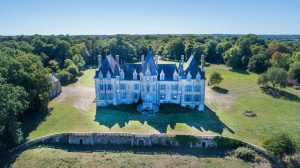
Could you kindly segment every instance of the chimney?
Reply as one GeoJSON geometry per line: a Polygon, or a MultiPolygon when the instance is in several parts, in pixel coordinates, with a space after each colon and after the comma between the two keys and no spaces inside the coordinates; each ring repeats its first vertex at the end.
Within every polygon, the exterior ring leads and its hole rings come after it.
{"type": "Polygon", "coordinates": [[[119,55],[114,56],[116,57],[116,61],[119,66],[120,66],[119,57],[119,55]]]}
{"type": "Polygon", "coordinates": [[[205,55],[202,54],[201,57],[201,65],[200,68],[201,66],[201,71],[204,71],[205,63],[205,55]]]}
{"type": "Polygon", "coordinates": [[[184,55],[181,55],[181,62],[183,65],[184,61],[184,55]]]}
{"type": "Polygon", "coordinates": [[[99,69],[102,63],[102,55],[98,55],[97,57],[98,61],[98,67],[99,69]]]}
{"type": "Polygon", "coordinates": [[[144,61],[144,55],[142,55],[141,58],[141,62],[143,65],[144,61]]]}
{"type": "Polygon", "coordinates": [[[155,55],[155,64],[158,65],[158,55],[155,55]]]}

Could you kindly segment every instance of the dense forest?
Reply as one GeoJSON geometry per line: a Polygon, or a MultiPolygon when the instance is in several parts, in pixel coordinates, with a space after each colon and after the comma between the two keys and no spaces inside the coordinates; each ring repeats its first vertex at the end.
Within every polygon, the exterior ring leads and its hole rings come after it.
{"type": "Polygon", "coordinates": [[[33,36],[0,36],[0,151],[11,147],[21,142],[23,138],[21,127],[23,116],[29,114],[34,115],[46,109],[49,101],[48,93],[51,88],[51,82],[48,74],[53,73],[58,77],[64,85],[74,82],[84,69],[93,66],[97,66],[97,54],[103,56],[108,54],[119,55],[121,63],[139,61],[141,55],[145,55],[150,50],[164,59],[169,60],[180,60],[181,55],[184,55],[186,60],[190,55],[194,54],[195,58],[199,61],[202,54],[206,56],[205,58],[208,63],[224,64],[238,71],[248,71],[256,73],[264,73],[271,67],[278,69],[288,77],[288,85],[293,86],[299,85],[300,81],[300,42],[298,36],[273,36],[267,35],[263,36],[249,35],[129,35],[97,36],[47,36],[35,35],[33,36]]]}

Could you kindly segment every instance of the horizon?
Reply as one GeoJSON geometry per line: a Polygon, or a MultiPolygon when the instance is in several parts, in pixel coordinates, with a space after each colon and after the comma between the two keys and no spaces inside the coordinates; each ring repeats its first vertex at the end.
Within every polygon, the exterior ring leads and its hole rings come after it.
{"type": "Polygon", "coordinates": [[[136,35],[168,35],[197,34],[210,35],[214,34],[219,35],[244,35],[248,34],[265,35],[300,35],[300,13],[297,7],[300,6],[300,2],[296,0],[283,1],[277,0],[270,1],[266,0],[240,1],[241,0],[214,0],[210,1],[206,0],[176,0],[170,1],[148,0],[137,1],[131,0],[121,0],[103,1],[89,0],[85,1],[75,0],[68,0],[38,1],[32,0],[20,1],[14,1],[4,0],[0,2],[0,23],[1,21],[0,35],[4,36],[25,35],[115,35],[121,34],[136,35]]]}

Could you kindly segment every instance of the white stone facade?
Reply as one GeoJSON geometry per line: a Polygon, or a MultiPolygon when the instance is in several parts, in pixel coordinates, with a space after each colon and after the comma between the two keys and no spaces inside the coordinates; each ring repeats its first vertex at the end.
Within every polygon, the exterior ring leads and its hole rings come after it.
{"type": "Polygon", "coordinates": [[[180,76],[177,71],[172,72],[173,76],[173,80],[171,79],[165,80],[163,69],[155,75],[151,75],[150,70],[150,66],[148,66],[145,73],[139,72],[141,73],[137,74],[135,69],[130,80],[129,80],[124,77],[124,73],[122,68],[120,68],[120,73],[114,76],[113,78],[109,70],[104,78],[102,71],[96,73],[95,79],[96,105],[101,107],[111,105],[128,104],[137,103],[140,97],[143,102],[143,106],[147,106],[151,109],[153,105],[159,105],[163,103],[170,103],[179,104],[184,107],[186,107],[200,111],[204,111],[205,87],[205,78],[200,75],[199,71],[193,79],[189,72],[185,78],[180,76]]]}

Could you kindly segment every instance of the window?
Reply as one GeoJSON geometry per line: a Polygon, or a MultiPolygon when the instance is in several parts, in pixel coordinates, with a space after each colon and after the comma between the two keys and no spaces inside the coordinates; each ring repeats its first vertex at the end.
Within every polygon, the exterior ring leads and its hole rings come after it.
{"type": "Polygon", "coordinates": [[[191,95],[185,95],[185,100],[186,102],[190,102],[191,100],[191,95]]]}
{"type": "Polygon", "coordinates": [[[108,100],[112,100],[113,98],[113,94],[107,94],[107,98],[108,100]]]}
{"type": "Polygon", "coordinates": [[[178,76],[176,72],[176,75],[174,72],[173,76],[173,80],[178,80],[178,76]]]}
{"type": "Polygon", "coordinates": [[[177,100],[177,94],[171,94],[172,100],[177,100]]]}
{"type": "Polygon", "coordinates": [[[195,86],[194,90],[196,91],[194,92],[200,92],[200,86],[195,86]]]}
{"type": "Polygon", "coordinates": [[[192,86],[190,85],[185,85],[185,91],[187,92],[191,92],[192,90],[192,86]]]}
{"type": "Polygon", "coordinates": [[[178,84],[173,84],[172,86],[172,90],[178,90],[178,84]]]}
{"type": "Polygon", "coordinates": [[[146,90],[145,89],[144,85],[142,85],[142,91],[146,90]]]}
{"type": "Polygon", "coordinates": [[[160,80],[165,80],[165,76],[162,72],[160,75],[160,80]]]}
{"type": "Polygon", "coordinates": [[[134,90],[139,90],[139,84],[134,84],[134,90]]]}
{"type": "Polygon", "coordinates": [[[106,94],[102,93],[100,95],[100,100],[105,100],[105,95],[106,94]]]}
{"type": "Polygon", "coordinates": [[[120,90],[126,90],[126,84],[120,84],[120,90]]]}
{"type": "Polygon", "coordinates": [[[194,100],[195,102],[199,102],[200,100],[200,95],[194,95],[194,100]]]}
{"type": "Polygon", "coordinates": [[[149,92],[150,92],[150,86],[148,84],[146,87],[146,91],[149,92]]]}
{"type": "Polygon", "coordinates": [[[160,100],[165,100],[165,96],[166,98],[165,94],[160,94],[160,100]]]}
{"type": "Polygon", "coordinates": [[[152,100],[156,100],[156,95],[154,94],[152,94],[152,100]]]}
{"type": "Polygon", "coordinates": [[[127,93],[122,93],[121,95],[121,99],[126,99],[127,97],[127,93]]]}
{"type": "Polygon", "coordinates": [[[154,84],[152,87],[152,91],[156,91],[156,86],[154,84]]]}
{"type": "Polygon", "coordinates": [[[104,90],[104,85],[102,84],[100,84],[99,87],[100,90],[104,90]]]}
{"type": "Polygon", "coordinates": [[[160,90],[166,90],[166,85],[165,84],[161,84],[160,86],[160,90]]]}
{"type": "Polygon", "coordinates": [[[107,84],[107,90],[112,90],[112,85],[111,84],[107,84]]]}
{"type": "Polygon", "coordinates": [[[138,93],[132,93],[133,100],[134,99],[138,99],[138,93]]]}

